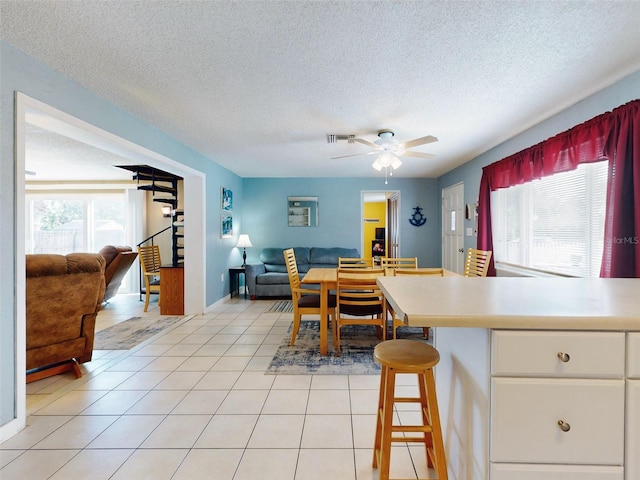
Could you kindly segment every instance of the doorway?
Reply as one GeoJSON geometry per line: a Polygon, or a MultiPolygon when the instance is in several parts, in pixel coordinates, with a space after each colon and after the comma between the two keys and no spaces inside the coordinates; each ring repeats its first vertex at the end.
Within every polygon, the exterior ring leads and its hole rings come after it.
{"type": "MultiPolygon", "coordinates": [[[[38,115],[51,117],[54,121],[62,123],[95,139],[100,148],[110,148],[121,154],[126,151],[126,156],[134,161],[147,164],[181,176],[184,180],[184,189],[190,193],[185,199],[184,207],[188,210],[193,221],[185,223],[184,249],[195,253],[185,259],[185,314],[198,314],[203,312],[206,306],[205,286],[206,282],[204,265],[206,265],[205,234],[205,174],[85,122],[21,93],[16,93],[15,122],[16,127],[15,140],[16,172],[20,172],[16,177],[15,245],[15,314],[16,318],[15,333],[15,352],[3,352],[2,360],[8,355],[14,358],[6,364],[15,366],[15,378],[23,378],[26,368],[26,323],[25,292],[26,286],[25,269],[25,177],[25,137],[29,115],[38,115]]],[[[14,397],[14,420],[2,426],[3,432],[16,432],[24,426],[26,414],[26,387],[24,382],[16,382],[16,389],[14,397]]]]}
{"type": "Polygon", "coordinates": [[[363,258],[371,258],[376,262],[382,256],[393,258],[399,256],[399,223],[400,191],[362,191],[362,201],[361,206],[362,216],[361,245],[363,258]]]}
{"type": "Polygon", "coordinates": [[[460,183],[442,190],[442,264],[443,268],[459,274],[463,274],[464,264],[464,247],[463,224],[464,192],[464,184],[460,183]]]}

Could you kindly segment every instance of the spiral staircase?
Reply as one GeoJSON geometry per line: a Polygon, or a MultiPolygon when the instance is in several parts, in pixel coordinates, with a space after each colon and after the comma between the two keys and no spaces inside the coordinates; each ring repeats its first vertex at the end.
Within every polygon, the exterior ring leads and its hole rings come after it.
{"type": "Polygon", "coordinates": [[[151,192],[153,201],[170,206],[171,225],[165,229],[156,233],[140,243],[153,242],[153,238],[159,234],[170,228],[172,237],[172,264],[177,265],[184,262],[184,214],[183,209],[178,209],[178,181],[183,178],[159,169],[145,165],[122,165],[117,167],[133,172],[133,178],[137,183],[137,189],[151,192]]]}

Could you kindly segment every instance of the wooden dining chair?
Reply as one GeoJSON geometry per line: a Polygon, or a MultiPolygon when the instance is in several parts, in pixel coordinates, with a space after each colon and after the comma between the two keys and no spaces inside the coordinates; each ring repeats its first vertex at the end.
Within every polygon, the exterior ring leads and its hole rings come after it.
{"type": "Polygon", "coordinates": [[[342,257],[338,257],[338,269],[355,268],[373,268],[373,258],[360,258],[342,257]]]}
{"type": "Polygon", "coordinates": [[[333,331],[335,348],[339,357],[341,353],[340,340],[342,327],[348,325],[372,325],[376,327],[383,341],[386,339],[386,303],[383,295],[376,281],[377,277],[384,276],[384,268],[373,268],[366,270],[355,268],[346,268],[337,270],[337,313],[335,325],[333,331]]]}
{"type": "Polygon", "coordinates": [[[162,265],[159,247],[158,245],[151,245],[149,246],[138,246],[138,257],[139,259],[145,286],[145,299],[144,312],[147,312],[149,302],[151,293],[158,293],[158,306],[160,303],[161,263],[162,265]]]}
{"type": "Polygon", "coordinates": [[[418,261],[417,257],[411,257],[393,258],[381,257],[381,267],[387,269],[396,269],[400,268],[405,269],[414,269],[418,268],[418,261]]]}
{"type": "Polygon", "coordinates": [[[490,259],[493,251],[487,251],[469,248],[467,254],[464,271],[464,277],[486,277],[488,271],[490,259]]]}
{"type": "MultiPolygon", "coordinates": [[[[302,315],[316,315],[319,317],[321,313],[321,298],[318,290],[301,288],[301,283],[295,257],[294,249],[290,248],[283,251],[289,279],[292,296],[293,312],[293,322],[290,346],[294,346],[295,342],[300,326],[302,315]]],[[[335,331],[336,307],[336,294],[329,294],[328,303],[328,307],[332,324],[335,331]]],[[[319,318],[319,321],[327,321],[327,319],[319,318]]]]}
{"type": "MultiPolygon", "coordinates": [[[[405,276],[409,275],[414,276],[436,276],[440,277],[444,276],[444,270],[441,268],[416,268],[410,269],[393,269],[394,276],[405,276]]],[[[392,335],[393,339],[397,339],[397,328],[407,326],[402,318],[397,317],[391,305],[387,303],[387,310],[391,318],[392,326],[392,335]]],[[[428,340],[430,331],[429,327],[423,327],[423,336],[428,340]]]]}

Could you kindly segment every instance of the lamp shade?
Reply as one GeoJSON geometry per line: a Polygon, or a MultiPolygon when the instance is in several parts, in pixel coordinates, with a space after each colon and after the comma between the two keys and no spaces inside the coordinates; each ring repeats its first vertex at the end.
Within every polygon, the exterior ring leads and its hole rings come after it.
{"type": "Polygon", "coordinates": [[[239,237],[236,247],[246,248],[247,247],[251,247],[253,246],[248,235],[249,234],[240,234],[239,237]]]}

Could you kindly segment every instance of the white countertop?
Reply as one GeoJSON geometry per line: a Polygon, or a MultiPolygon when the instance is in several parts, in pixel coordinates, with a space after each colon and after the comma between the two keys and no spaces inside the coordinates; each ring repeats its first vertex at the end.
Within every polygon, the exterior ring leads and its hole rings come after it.
{"type": "Polygon", "coordinates": [[[415,276],[382,277],[377,280],[386,297],[398,316],[411,326],[434,326],[523,329],[566,330],[640,330],[640,279],[560,278],[493,277],[481,278],[415,276]]]}

